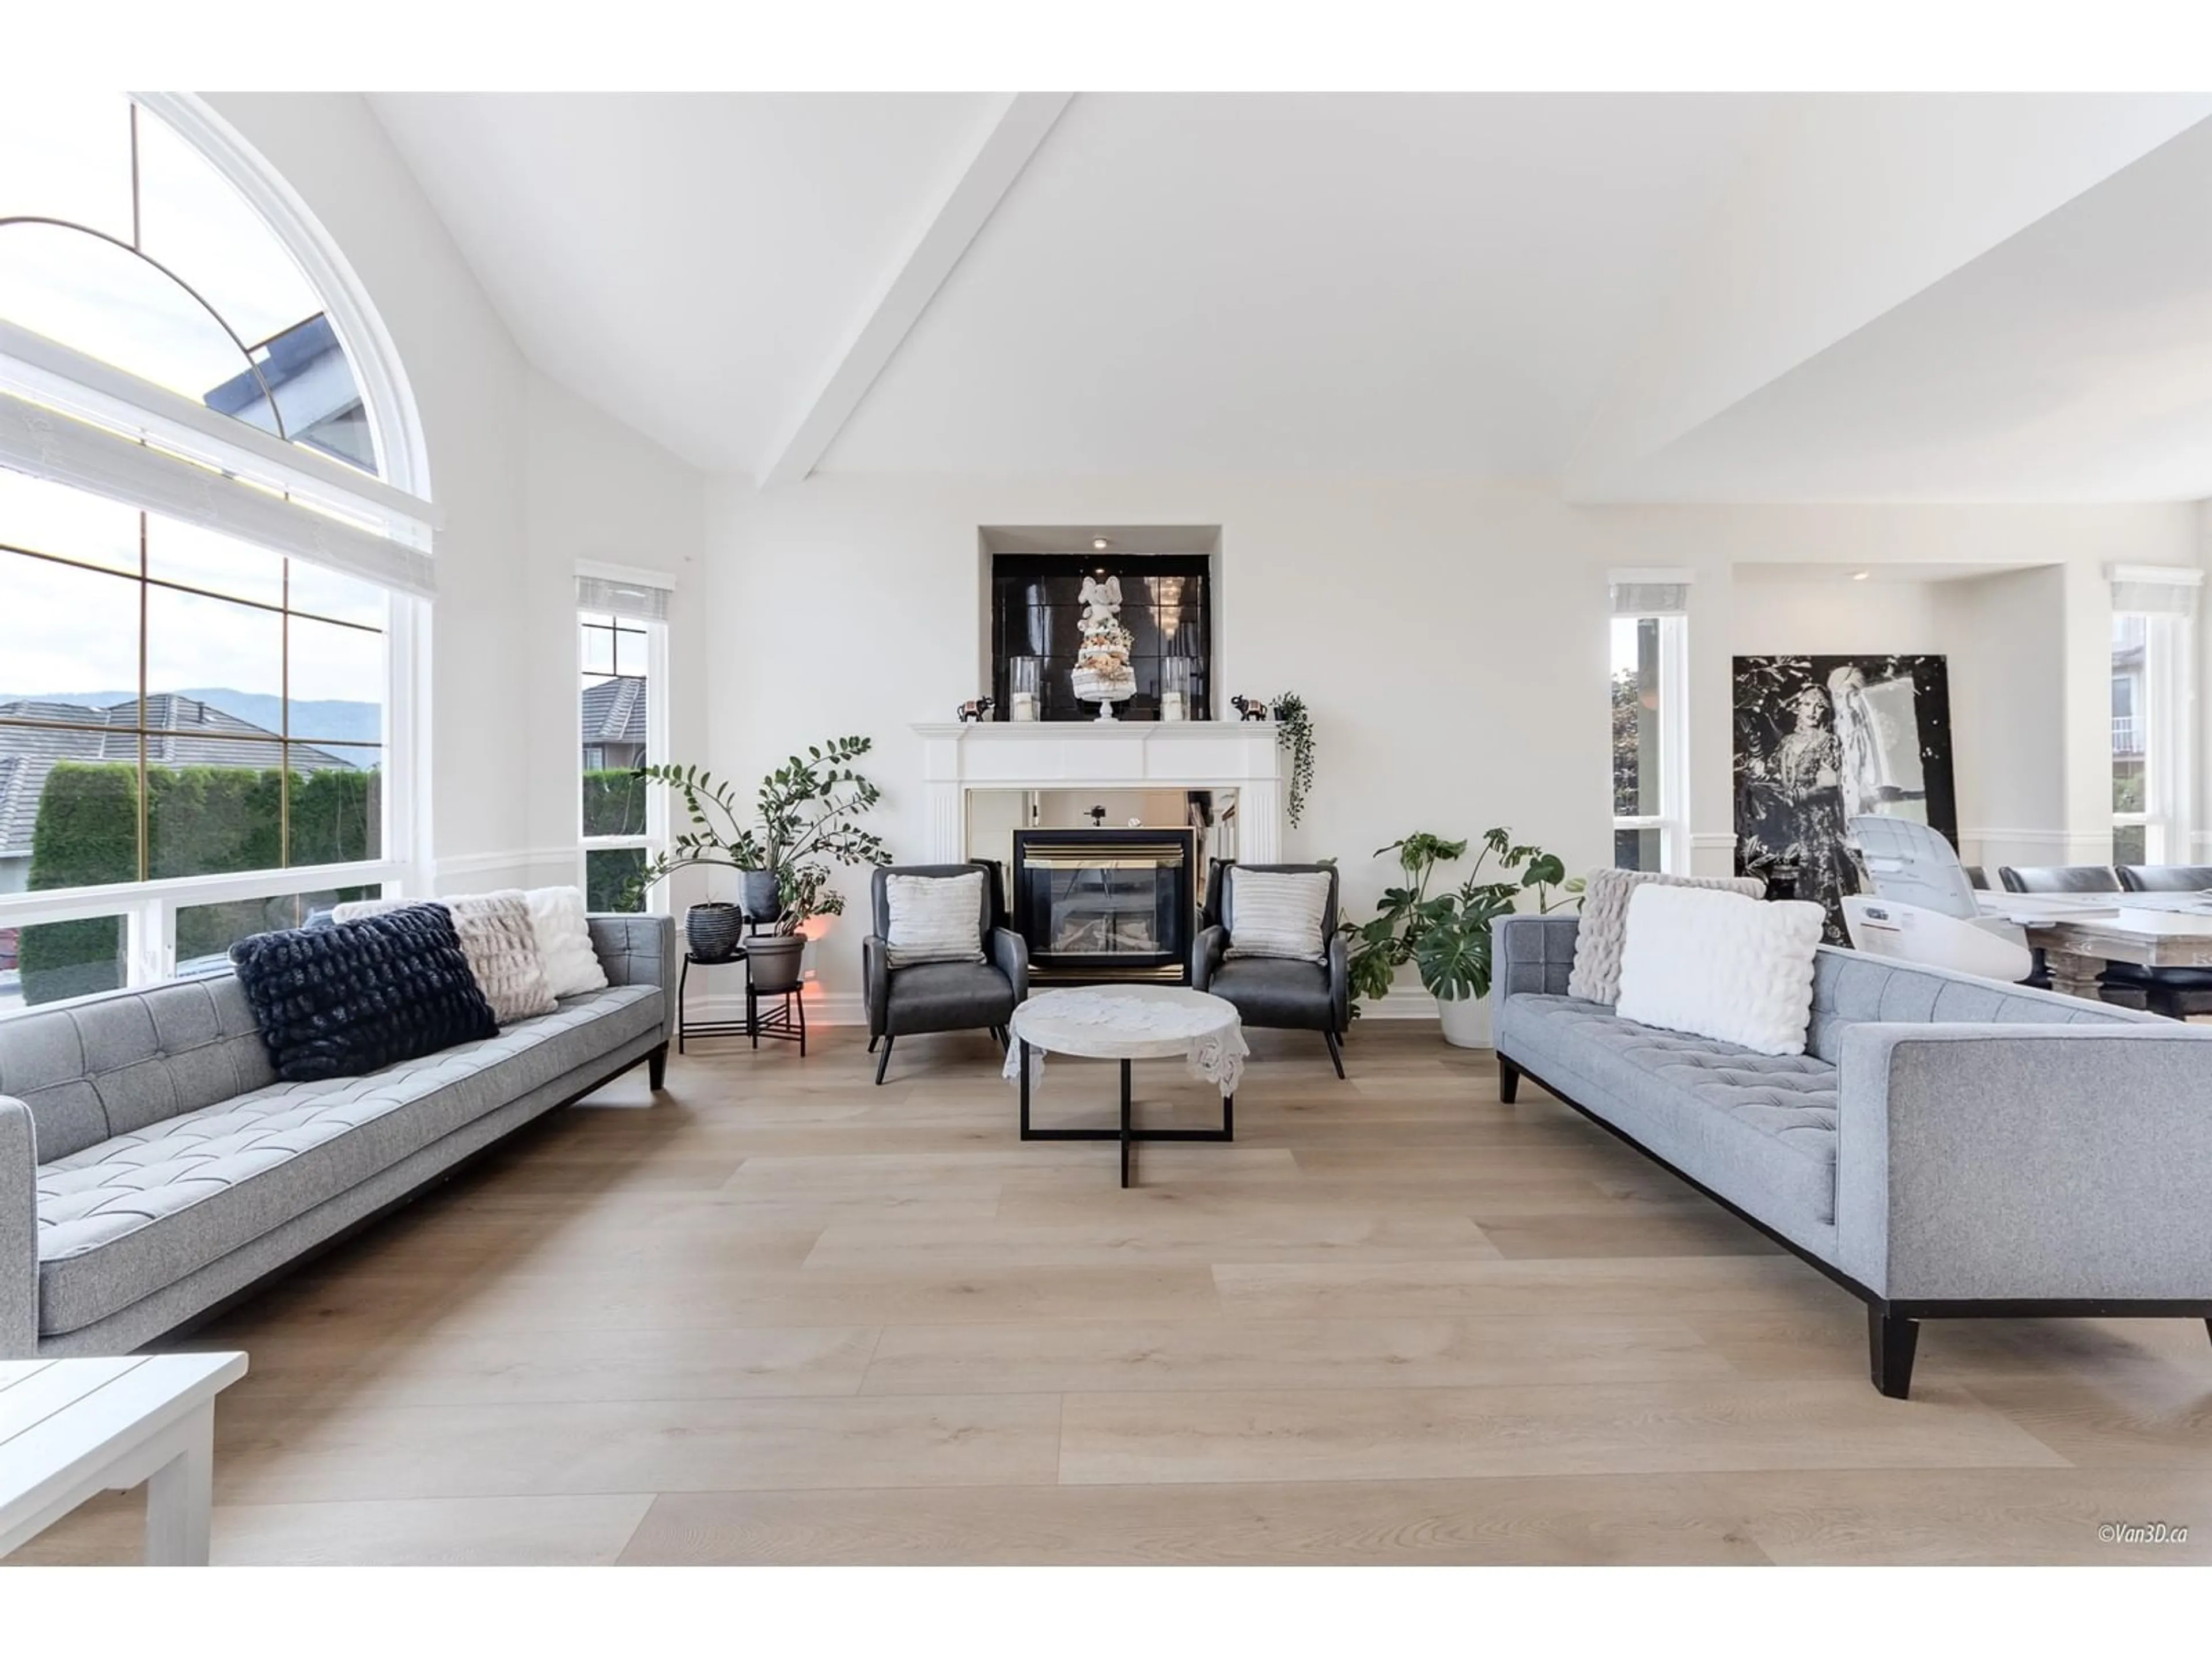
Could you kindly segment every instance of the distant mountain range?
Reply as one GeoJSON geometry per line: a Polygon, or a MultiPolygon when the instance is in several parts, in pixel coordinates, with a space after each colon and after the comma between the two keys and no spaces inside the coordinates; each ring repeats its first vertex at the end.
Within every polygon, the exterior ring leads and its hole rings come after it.
{"type": "MultiPolygon", "coordinates": [[[[295,701],[291,704],[291,729],[295,738],[328,744],[374,744],[381,741],[382,710],[379,704],[349,700],[295,701]]],[[[241,692],[227,688],[185,688],[176,695],[201,701],[272,733],[283,729],[283,701],[274,695],[241,692]]],[[[129,690],[91,692],[0,694],[0,703],[18,701],[58,702],[103,708],[133,701],[136,694],[129,690]]]]}

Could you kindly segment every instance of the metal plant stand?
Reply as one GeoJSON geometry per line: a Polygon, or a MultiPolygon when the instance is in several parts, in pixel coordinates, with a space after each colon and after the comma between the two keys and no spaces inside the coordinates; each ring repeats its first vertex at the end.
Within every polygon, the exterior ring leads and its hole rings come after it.
{"type": "Polygon", "coordinates": [[[787,991],[758,992],[752,982],[751,962],[742,946],[729,957],[703,958],[686,951],[679,972],[677,1021],[678,1051],[684,1054],[689,1036],[744,1036],[757,1050],[763,1036],[774,1040],[797,1042],[802,1060],[805,1055],[807,1037],[804,1000],[799,987],[787,991]],[[742,965],[745,970],[745,1017],[741,1019],[694,1021],[688,1017],[686,1006],[689,969],[694,963],[703,968],[742,965]],[[771,1005],[764,1012],[761,1006],[764,1000],[771,1005]]]}

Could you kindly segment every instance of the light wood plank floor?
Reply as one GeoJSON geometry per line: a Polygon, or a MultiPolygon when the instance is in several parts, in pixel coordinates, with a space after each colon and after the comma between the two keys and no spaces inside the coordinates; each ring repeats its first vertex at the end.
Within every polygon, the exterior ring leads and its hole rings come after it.
{"type": "MultiPolygon", "coordinates": [[[[1885,1401],[1867,1384],[1860,1304],[1535,1089],[1504,1107],[1488,1056],[1447,1049],[1430,1026],[1363,1029],[1339,1083],[1317,1043],[1257,1033],[1234,1145],[1145,1148],[1138,1191],[1115,1188],[1111,1146],[1015,1142],[1013,1099],[981,1037],[904,1040],[883,1089],[852,1032],[819,1036],[812,1056],[716,1042],[676,1063],[657,1102],[634,1073],[179,1346],[246,1348],[253,1370],[219,1406],[214,1556],[224,1562],[1064,1563],[1115,1562],[2201,1562],[2212,1559],[2212,1348],[2199,1322],[1934,1324],[1924,1334],[1914,1401],[1885,1401]],[[2185,1545],[2102,1545],[2100,1522],[2188,1525],[2185,1545]]],[[[18,1553],[18,1562],[129,1561],[137,1550],[137,1497],[101,1499],[18,1553]]],[[[1042,1119],[1103,1121],[1114,1097],[1110,1069],[1065,1062],[1051,1071],[1042,1119]]],[[[1169,1063],[1139,1067],[1137,1093],[1154,1121],[1204,1121],[1216,1103],[1169,1063]]]]}

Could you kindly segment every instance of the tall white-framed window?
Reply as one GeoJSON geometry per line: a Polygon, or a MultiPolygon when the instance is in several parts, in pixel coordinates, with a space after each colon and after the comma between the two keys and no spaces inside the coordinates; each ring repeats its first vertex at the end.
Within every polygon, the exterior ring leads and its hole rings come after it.
{"type": "Polygon", "coordinates": [[[0,1006],[55,1000],[226,966],[228,945],[248,933],[301,922],[338,898],[405,885],[419,858],[416,684],[431,584],[431,533],[414,413],[380,327],[324,238],[241,142],[193,99],[15,90],[0,108],[0,1006]]]}
{"type": "Polygon", "coordinates": [[[579,678],[580,874],[589,908],[597,911],[667,909],[665,884],[641,890],[640,877],[649,861],[667,846],[667,793],[634,775],[638,767],[667,760],[667,611],[670,592],[664,575],[597,564],[580,567],[577,582],[576,637],[579,678]]]}
{"type": "Polygon", "coordinates": [[[1612,574],[1609,670],[1613,864],[1621,868],[1686,873],[1691,861],[1688,829],[1687,606],[1690,573],[1676,570],[1622,570],[1612,574]]]}
{"type": "Polygon", "coordinates": [[[2113,862],[2126,865],[2190,862],[2195,722],[2194,621],[2203,574],[2182,568],[2114,566],[2111,571],[2112,605],[2111,660],[2113,862]]]}

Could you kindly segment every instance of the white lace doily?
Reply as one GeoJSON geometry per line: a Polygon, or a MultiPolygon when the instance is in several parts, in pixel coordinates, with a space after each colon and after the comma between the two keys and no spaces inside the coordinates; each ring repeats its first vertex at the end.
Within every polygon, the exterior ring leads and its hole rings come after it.
{"type": "Polygon", "coordinates": [[[1182,1054],[1191,1076],[1215,1085],[1224,1097],[1235,1094],[1249,1050],[1235,1007],[1221,998],[1184,988],[1152,986],[1074,988],[1039,993],[1022,1003],[1011,1021],[1014,1038],[1002,1071],[1006,1079],[1018,1080],[1021,1043],[1029,1044],[1032,1085],[1041,1077],[1045,1053],[1104,1059],[1165,1058],[1182,1054]]]}

